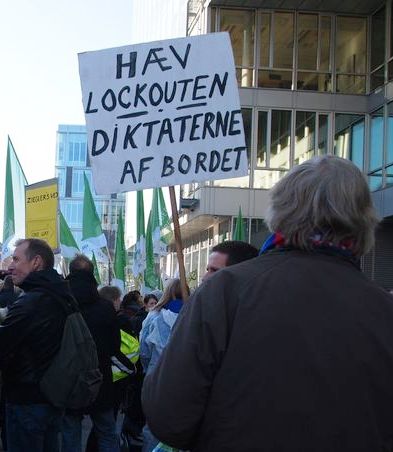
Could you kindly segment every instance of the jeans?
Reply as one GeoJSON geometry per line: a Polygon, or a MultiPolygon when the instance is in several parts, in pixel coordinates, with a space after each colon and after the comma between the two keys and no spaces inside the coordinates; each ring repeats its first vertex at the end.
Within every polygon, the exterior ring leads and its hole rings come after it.
{"type": "Polygon", "coordinates": [[[158,439],[154,437],[147,424],[145,424],[142,431],[143,441],[142,452],[152,452],[154,448],[158,445],[159,441],[158,439]]]}
{"type": "Polygon", "coordinates": [[[9,452],[59,452],[59,446],[58,435],[61,430],[61,424],[63,412],[47,404],[31,404],[27,405],[13,404],[8,403],[6,407],[7,448],[9,452]]]}
{"type": "MultiPolygon", "coordinates": [[[[119,452],[119,438],[116,429],[116,424],[114,414],[112,409],[104,411],[92,411],[90,415],[93,425],[93,431],[97,441],[99,452],[119,452]]],[[[68,414],[63,417],[62,432],[62,452],[81,452],[82,448],[82,420],[83,416],[78,414],[68,414]]]]}

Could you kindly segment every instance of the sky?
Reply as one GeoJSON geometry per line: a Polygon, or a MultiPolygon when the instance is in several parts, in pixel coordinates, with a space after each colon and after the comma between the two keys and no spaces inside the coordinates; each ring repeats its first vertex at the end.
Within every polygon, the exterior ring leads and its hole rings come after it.
{"type": "MultiPolygon", "coordinates": [[[[59,124],[85,124],[78,67],[78,53],[131,44],[131,0],[15,0],[2,2],[0,18],[0,56],[1,60],[0,79],[0,187],[4,187],[7,140],[8,135],[11,139],[29,184],[54,177],[56,133],[59,124]]],[[[0,188],[0,229],[2,232],[4,197],[0,188]]]]}

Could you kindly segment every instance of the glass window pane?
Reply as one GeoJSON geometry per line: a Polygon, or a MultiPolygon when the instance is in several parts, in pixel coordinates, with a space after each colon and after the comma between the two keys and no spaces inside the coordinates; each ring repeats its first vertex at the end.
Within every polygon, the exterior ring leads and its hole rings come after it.
{"type": "Polygon", "coordinates": [[[351,153],[348,158],[363,172],[364,146],[364,121],[360,121],[360,122],[356,124],[352,127],[351,134],[352,132],[351,141],[351,153]]]}
{"type": "Polygon", "coordinates": [[[211,8],[210,13],[210,32],[215,32],[216,30],[216,8],[211,8]]]}
{"type": "Polygon", "coordinates": [[[325,74],[306,72],[298,72],[297,77],[297,89],[302,90],[309,90],[325,92],[331,92],[332,87],[331,80],[331,74],[325,74]]]}
{"type": "Polygon", "coordinates": [[[273,59],[273,67],[278,68],[293,68],[293,57],[294,23],[294,18],[292,13],[274,13],[274,31],[273,44],[274,48],[273,59]]]}
{"type": "Polygon", "coordinates": [[[327,16],[322,16],[320,20],[321,27],[320,32],[320,40],[321,38],[320,47],[320,55],[319,70],[324,71],[330,71],[331,69],[330,55],[331,41],[331,17],[327,16]]]}
{"type": "MultiPolygon", "coordinates": [[[[393,102],[392,102],[388,104],[387,109],[387,147],[386,151],[387,157],[386,163],[389,164],[393,163],[393,102]]],[[[390,168],[390,171],[392,171],[392,168],[390,168]]]]}
{"type": "Polygon", "coordinates": [[[382,175],[382,171],[381,170],[370,174],[369,175],[368,179],[370,190],[373,191],[378,190],[382,188],[382,183],[383,179],[382,175]]]}
{"type": "Polygon", "coordinates": [[[238,68],[236,70],[236,76],[238,84],[241,87],[252,87],[253,85],[253,71],[252,69],[238,68]]]}
{"type": "Polygon", "coordinates": [[[271,14],[261,14],[260,19],[261,24],[260,29],[260,58],[259,65],[262,67],[269,67],[270,41],[270,22],[271,14]]]}
{"type": "Polygon", "coordinates": [[[279,110],[272,110],[271,131],[270,160],[270,167],[275,168],[289,168],[290,162],[290,142],[291,120],[291,111],[279,110]]]}
{"type": "Polygon", "coordinates": [[[250,167],[251,161],[251,144],[252,122],[252,109],[250,108],[242,108],[241,111],[242,111],[242,115],[244,128],[245,139],[247,150],[247,155],[249,167],[250,167]]]}
{"type": "Polygon", "coordinates": [[[259,189],[269,189],[273,187],[286,173],[286,171],[268,170],[254,170],[254,188],[259,189]]]}
{"type": "Polygon", "coordinates": [[[262,166],[263,167],[267,166],[267,127],[268,113],[265,111],[258,111],[258,131],[257,154],[257,165],[258,167],[262,166]]]}
{"type": "Polygon", "coordinates": [[[312,112],[296,111],[296,121],[295,144],[295,154],[294,163],[295,165],[300,164],[314,156],[315,148],[315,131],[316,113],[312,112]]]}
{"type": "Polygon", "coordinates": [[[337,72],[346,73],[362,74],[366,72],[366,53],[367,49],[366,28],[366,18],[352,17],[341,17],[337,17],[336,60],[336,68],[337,72]]]}
{"type": "Polygon", "coordinates": [[[382,108],[371,114],[370,146],[370,150],[369,171],[372,171],[382,166],[383,158],[383,108],[382,108]]]}
{"type": "MultiPolygon", "coordinates": [[[[388,79],[389,81],[393,79],[393,60],[388,63],[388,79]]],[[[393,36],[393,31],[392,34],[393,36]]]]}
{"type": "Polygon", "coordinates": [[[297,36],[298,50],[298,69],[314,70],[318,69],[317,68],[318,33],[318,16],[315,14],[299,14],[298,19],[298,32],[297,36]]]}
{"type": "Polygon", "coordinates": [[[258,87],[273,88],[288,89],[292,89],[292,71],[285,71],[263,70],[258,70],[258,87]]]}
{"type": "Polygon", "coordinates": [[[220,25],[220,31],[228,31],[230,35],[233,51],[236,66],[251,67],[254,65],[254,30],[255,16],[254,11],[248,10],[240,10],[220,9],[221,16],[220,25]]]}
{"type": "Polygon", "coordinates": [[[263,219],[251,219],[251,227],[250,244],[254,246],[259,249],[262,245],[270,233],[263,219]]]}
{"type": "Polygon", "coordinates": [[[370,80],[370,90],[372,91],[381,86],[384,84],[384,67],[382,66],[381,68],[371,73],[370,80]]]}
{"type": "MultiPolygon", "coordinates": [[[[390,37],[390,56],[393,56],[393,33],[391,30],[390,37]]],[[[391,3],[390,23],[390,29],[393,30],[393,3],[391,3]]]]}
{"type": "Polygon", "coordinates": [[[324,155],[328,153],[327,143],[328,139],[328,115],[323,114],[319,114],[318,117],[318,149],[317,154],[320,155],[324,155]]]}
{"type": "Polygon", "coordinates": [[[386,168],[386,186],[393,186],[393,166],[389,166],[391,167],[386,168]]]}
{"type": "Polygon", "coordinates": [[[344,75],[338,75],[336,78],[337,92],[352,94],[365,94],[366,88],[366,76],[344,75]]]}
{"type": "Polygon", "coordinates": [[[339,114],[335,114],[335,131],[334,154],[340,157],[348,159],[352,161],[359,166],[360,169],[363,169],[364,139],[364,115],[339,114]]]}
{"type": "Polygon", "coordinates": [[[377,12],[372,16],[371,29],[371,70],[379,66],[384,63],[385,59],[385,27],[385,6],[377,12]]]}

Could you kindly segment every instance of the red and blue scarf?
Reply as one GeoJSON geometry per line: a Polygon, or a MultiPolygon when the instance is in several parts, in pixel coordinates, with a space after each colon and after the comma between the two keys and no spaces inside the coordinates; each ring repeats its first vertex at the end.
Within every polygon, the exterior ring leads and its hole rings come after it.
{"type": "MultiPolygon", "coordinates": [[[[338,244],[324,239],[322,233],[316,233],[309,237],[310,250],[330,252],[332,254],[336,254],[341,255],[357,262],[357,259],[353,253],[354,243],[354,239],[345,239],[339,242],[338,244]]],[[[270,235],[263,244],[259,253],[260,255],[276,249],[287,250],[297,248],[287,243],[287,242],[283,234],[276,232],[270,235]]]]}

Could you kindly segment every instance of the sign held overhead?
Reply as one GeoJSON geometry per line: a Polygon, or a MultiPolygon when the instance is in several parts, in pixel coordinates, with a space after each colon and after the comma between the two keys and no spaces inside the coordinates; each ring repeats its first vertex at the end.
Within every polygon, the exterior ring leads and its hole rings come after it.
{"type": "Polygon", "coordinates": [[[245,176],[248,171],[247,154],[232,50],[228,33],[214,33],[205,35],[134,45],[79,54],[79,66],[91,164],[95,189],[98,194],[106,194],[209,180],[245,176]]]}

